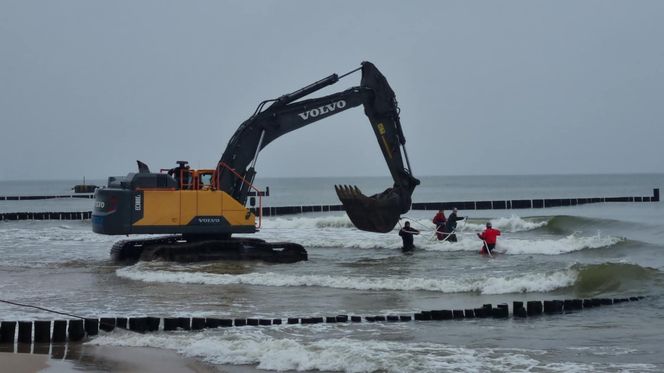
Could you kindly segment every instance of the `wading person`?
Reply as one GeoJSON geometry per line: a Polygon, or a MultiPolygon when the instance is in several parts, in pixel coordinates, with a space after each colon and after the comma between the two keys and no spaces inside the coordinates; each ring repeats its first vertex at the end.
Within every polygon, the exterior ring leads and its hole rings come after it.
{"type": "Polygon", "coordinates": [[[456,235],[453,233],[456,229],[457,225],[457,221],[462,220],[463,220],[467,217],[459,217],[457,214],[458,210],[454,207],[452,212],[447,219],[447,221],[445,225],[445,231],[449,236],[448,241],[453,242],[457,242],[457,240],[456,235]]]}
{"type": "Polygon", "coordinates": [[[436,228],[436,235],[438,240],[444,240],[447,235],[446,236],[445,230],[446,218],[444,212],[445,211],[441,209],[437,213],[432,220],[432,221],[436,228]]]}
{"type": "Polygon", "coordinates": [[[410,222],[406,221],[404,226],[399,232],[399,236],[403,237],[402,238],[403,244],[402,250],[405,252],[414,250],[414,240],[413,235],[418,235],[420,232],[416,229],[411,227],[410,222]]]}
{"type": "Polygon", "coordinates": [[[487,254],[488,249],[488,255],[492,253],[497,241],[497,237],[501,235],[500,231],[492,228],[492,224],[488,221],[486,224],[486,229],[481,234],[479,233],[477,234],[480,239],[484,241],[483,248],[482,246],[481,254],[487,254]]]}

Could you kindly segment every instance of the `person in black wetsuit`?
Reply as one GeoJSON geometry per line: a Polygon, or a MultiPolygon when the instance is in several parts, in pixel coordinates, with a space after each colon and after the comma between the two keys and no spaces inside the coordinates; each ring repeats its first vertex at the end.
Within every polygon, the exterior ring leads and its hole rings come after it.
{"type": "Polygon", "coordinates": [[[401,236],[403,241],[403,245],[402,250],[405,251],[410,251],[414,250],[414,240],[413,235],[418,235],[420,232],[416,229],[411,227],[409,222],[405,222],[404,227],[399,231],[399,235],[401,236]]]}
{"type": "Polygon", "coordinates": [[[453,233],[455,230],[457,226],[457,221],[462,220],[463,220],[467,217],[459,217],[457,214],[458,211],[457,208],[454,208],[451,214],[448,216],[447,221],[445,227],[445,231],[449,236],[447,240],[451,242],[457,242],[457,238],[455,234],[453,233]]]}

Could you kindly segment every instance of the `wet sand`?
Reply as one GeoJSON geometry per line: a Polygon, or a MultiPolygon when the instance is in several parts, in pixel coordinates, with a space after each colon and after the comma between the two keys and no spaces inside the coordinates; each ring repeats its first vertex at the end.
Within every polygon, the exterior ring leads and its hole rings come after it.
{"type": "Polygon", "coordinates": [[[4,352],[0,353],[0,365],[3,371],[20,373],[21,372],[45,372],[49,373],[64,372],[153,372],[157,373],[168,372],[199,373],[218,372],[222,371],[211,365],[192,359],[183,357],[172,351],[148,348],[99,346],[79,345],[68,349],[68,355],[63,359],[56,359],[46,355],[22,353],[10,353],[4,352]]]}
{"type": "Polygon", "coordinates": [[[17,353],[4,353],[0,353],[0,366],[2,366],[3,371],[12,372],[37,372],[42,371],[49,366],[48,362],[49,358],[45,356],[17,353]]]}

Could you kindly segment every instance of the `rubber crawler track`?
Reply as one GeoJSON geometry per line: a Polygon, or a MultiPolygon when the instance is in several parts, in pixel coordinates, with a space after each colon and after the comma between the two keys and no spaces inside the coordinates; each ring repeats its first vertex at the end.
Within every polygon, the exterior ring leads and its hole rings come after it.
{"type": "Polygon", "coordinates": [[[113,261],[119,263],[134,263],[140,260],[146,261],[157,260],[180,262],[191,262],[221,260],[259,260],[275,263],[292,263],[309,259],[306,250],[299,244],[287,242],[267,242],[263,240],[252,238],[213,239],[188,241],[178,235],[172,235],[146,239],[124,240],[116,242],[111,249],[110,254],[113,261]]]}

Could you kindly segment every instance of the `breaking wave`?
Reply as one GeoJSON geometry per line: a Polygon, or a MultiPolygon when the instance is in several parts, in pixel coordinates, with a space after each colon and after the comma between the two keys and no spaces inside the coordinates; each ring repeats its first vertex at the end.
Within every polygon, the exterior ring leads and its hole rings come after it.
{"type": "MultiPolygon", "coordinates": [[[[656,367],[651,364],[589,364],[570,362],[547,362],[541,360],[547,353],[541,350],[508,348],[474,348],[424,342],[405,342],[370,339],[366,340],[344,337],[309,340],[300,336],[287,334],[283,337],[275,337],[257,328],[248,327],[240,329],[211,330],[200,333],[168,333],[141,335],[133,333],[117,332],[100,336],[87,343],[95,345],[162,348],[175,351],[187,357],[200,359],[208,363],[219,365],[251,365],[258,369],[281,371],[297,371],[400,372],[458,371],[462,372],[539,370],[546,371],[592,371],[596,370],[645,371],[655,371],[656,367]]],[[[277,328],[285,332],[299,327],[282,326],[277,328]]],[[[334,329],[334,326],[319,326],[323,329],[334,329]]]]}
{"type": "Polygon", "coordinates": [[[303,274],[287,274],[268,272],[233,275],[201,272],[183,272],[156,270],[150,270],[147,265],[138,264],[133,266],[118,269],[116,273],[119,277],[146,282],[215,285],[226,285],[239,284],[261,286],[290,287],[321,287],[356,290],[427,291],[446,293],[456,293],[471,292],[483,294],[500,294],[534,292],[545,292],[570,286],[576,281],[576,271],[572,270],[555,271],[547,273],[532,273],[509,276],[490,276],[467,278],[419,278],[397,277],[379,277],[303,274]]]}
{"type": "Polygon", "coordinates": [[[623,292],[627,294],[642,293],[648,291],[648,284],[662,284],[662,273],[655,269],[641,266],[629,263],[601,263],[603,264],[581,266],[576,264],[573,269],[578,272],[577,279],[574,284],[574,292],[580,296],[589,297],[609,292],[623,292]]]}
{"type": "MultiPolygon", "coordinates": [[[[346,214],[340,215],[309,217],[296,216],[290,217],[269,217],[263,219],[263,229],[269,230],[290,229],[315,229],[338,228],[354,228],[354,226],[346,214]]],[[[524,219],[515,215],[508,217],[503,217],[490,220],[494,227],[509,232],[518,232],[536,229],[546,225],[548,221],[540,219],[524,219]]],[[[411,220],[418,229],[423,228],[433,230],[435,227],[430,219],[424,218],[411,219],[407,217],[407,220],[411,220]]],[[[479,223],[462,223],[458,225],[458,231],[474,231],[483,230],[485,222],[479,223]]],[[[394,230],[399,230],[397,225],[394,230]]]]}
{"type": "MultiPolygon", "coordinates": [[[[360,231],[354,228],[349,219],[345,216],[275,218],[265,221],[263,229],[257,236],[271,241],[280,240],[297,242],[306,247],[317,248],[397,249],[401,247],[401,239],[395,234],[379,234],[360,231]]],[[[620,240],[609,236],[581,237],[577,235],[571,235],[562,239],[537,240],[527,239],[500,239],[498,250],[510,254],[548,254],[553,255],[590,248],[609,246],[620,240]]],[[[416,241],[416,246],[428,251],[479,251],[481,243],[475,236],[475,232],[480,232],[485,225],[472,222],[460,223],[457,233],[460,238],[458,243],[441,242],[433,238],[434,226],[428,219],[411,220],[421,234],[416,241]]],[[[511,233],[535,230],[547,225],[549,222],[540,218],[532,220],[514,216],[491,219],[493,225],[505,233],[511,233]]]]}
{"type": "Polygon", "coordinates": [[[575,264],[566,269],[505,275],[498,273],[488,273],[483,277],[451,278],[381,277],[307,274],[286,274],[270,272],[241,274],[219,274],[202,272],[153,270],[146,264],[138,264],[133,266],[117,269],[116,273],[119,277],[151,283],[169,283],[215,285],[245,285],[279,287],[318,287],[357,290],[394,291],[426,291],[448,293],[506,294],[515,293],[542,293],[572,287],[578,295],[589,296],[609,292],[623,291],[633,293],[645,290],[644,286],[648,283],[664,280],[662,275],[658,270],[627,263],[608,263],[587,265],[575,264]]]}
{"type": "Polygon", "coordinates": [[[263,219],[263,229],[313,229],[336,228],[354,228],[354,226],[346,214],[341,215],[335,215],[311,217],[296,216],[288,217],[268,217],[263,219]]]}
{"type": "Polygon", "coordinates": [[[623,228],[636,224],[616,220],[599,218],[593,218],[576,216],[562,215],[550,217],[546,225],[540,228],[544,232],[554,234],[567,234],[581,230],[588,231],[605,230],[610,231],[616,228],[623,228]]]}
{"type": "Polygon", "coordinates": [[[586,249],[593,249],[613,246],[624,240],[624,238],[609,236],[603,236],[599,234],[587,237],[579,236],[572,234],[561,239],[555,240],[536,240],[514,239],[506,239],[499,242],[497,246],[498,250],[508,254],[532,254],[555,255],[563,254],[586,249]]]}
{"type": "MultiPolygon", "coordinates": [[[[497,253],[516,255],[557,255],[569,253],[586,249],[592,249],[610,247],[624,241],[624,238],[609,236],[604,236],[599,234],[592,236],[581,236],[573,234],[559,239],[530,239],[500,238],[495,249],[497,253]]],[[[465,236],[461,235],[461,239],[457,243],[432,241],[433,240],[421,241],[418,247],[428,251],[470,251],[479,252],[483,243],[473,234],[465,236]]]]}
{"type": "MultiPolygon", "coordinates": [[[[548,223],[547,219],[537,218],[527,218],[525,219],[515,215],[511,215],[510,217],[503,217],[477,222],[477,219],[471,218],[467,221],[461,221],[457,226],[457,232],[476,232],[484,230],[486,221],[491,221],[493,227],[505,232],[511,232],[509,233],[528,231],[537,229],[547,225],[548,223]]],[[[421,219],[409,219],[417,229],[427,229],[433,231],[435,227],[431,221],[431,219],[421,219]]]]}

